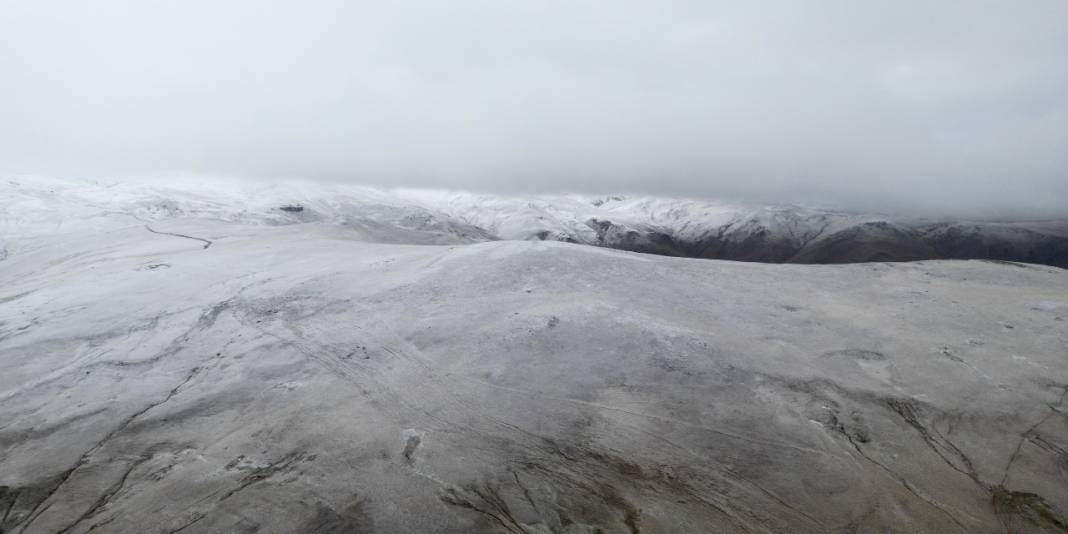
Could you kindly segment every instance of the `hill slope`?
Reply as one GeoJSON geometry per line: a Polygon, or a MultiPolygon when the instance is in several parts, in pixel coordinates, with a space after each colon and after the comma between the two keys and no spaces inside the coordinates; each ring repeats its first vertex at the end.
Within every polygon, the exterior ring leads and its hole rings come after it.
{"type": "MultiPolygon", "coordinates": [[[[304,211],[217,212],[211,217],[161,217],[155,199],[136,212],[112,211],[109,196],[97,207],[71,211],[53,201],[9,205],[6,238],[14,249],[0,269],[0,531],[22,532],[623,532],[1058,532],[1067,522],[1068,406],[1068,279],[1062,269],[983,262],[931,262],[829,266],[748,264],[651,256],[562,243],[510,241],[483,242],[467,221],[399,218],[405,224],[368,230],[324,220],[347,209],[297,198],[304,211]],[[371,243],[411,236],[449,246],[371,243]]],[[[169,204],[175,212],[207,212],[218,206],[208,197],[169,204]]]]}

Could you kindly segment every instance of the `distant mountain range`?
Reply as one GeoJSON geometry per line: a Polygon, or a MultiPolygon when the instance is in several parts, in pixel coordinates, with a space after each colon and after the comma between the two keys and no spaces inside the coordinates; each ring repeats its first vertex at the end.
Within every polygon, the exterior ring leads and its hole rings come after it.
{"type": "Polygon", "coordinates": [[[937,259],[980,259],[1025,262],[1068,267],[1068,220],[1038,221],[974,221],[921,219],[814,209],[791,206],[742,206],[706,201],[620,196],[596,198],[566,196],[514,199],[464,194],[422,194],[411,195],[448,216],[475,225],[502,239],[547,239],[574,242],[632,251],[686,257],[780,263],[843,263],[937,259]]]}
{"type": "Polygon", "coordinates": [[[0,184],[1,259],[37,234],[61,231],[69,224],[110,226],[171,218],[203,218],[255,224],[332,224],[361,233],[361,238],[390,243],[449,244],[497,240],[553,240],[670,256],[776,263],[839,263],[908,261],[934,259],[974,259],[1033,263],[1068,268],[1068,219],[1033,221],[997,221],[911,218],[789,206],[759,206],[700,200],[634,196],[547,195],[523,197],[405,189],[380,189],[348,185],[299,182],[260,184],[229,182],[192,181],[173,184],[115,184],[20,177],[0,184]]]}

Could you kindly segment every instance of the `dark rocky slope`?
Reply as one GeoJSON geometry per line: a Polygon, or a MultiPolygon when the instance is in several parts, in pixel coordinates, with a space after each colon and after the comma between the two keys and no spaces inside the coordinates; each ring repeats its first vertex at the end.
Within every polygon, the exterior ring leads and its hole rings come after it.
{"type": "Polygon", "coordinates": [[[623,250],[672,256],[772,263],[833,264],[867,262],[891,262],[942,259],[980,259],[1041,264],[1068,268],[1068,237],[1030,228],[1024,224],[1008,225],[993,223],[893,223],[885,221],[862,222],[831,233],[799,236],[757,224],[722,228],[695,238],[678,236],[664,229],[628,227],[601,220],[591,220],[589,224],[597,230],[597,245],[623,250]]]}

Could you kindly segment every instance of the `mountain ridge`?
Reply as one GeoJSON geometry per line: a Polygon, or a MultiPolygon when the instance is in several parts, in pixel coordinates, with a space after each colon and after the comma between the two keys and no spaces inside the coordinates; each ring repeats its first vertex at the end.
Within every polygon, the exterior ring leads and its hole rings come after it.
{"type": "Polygon", "coordinates": [[[60,205],[71,213],[55,213],[56,219],[42,221],[47,227],[76,214],[86,220],[125,214],[136,219],[203,218],[264,224],[331,223],[354,229],[369,238],[387,242],[441,244],[499,240],[553,240],[671,256],[776,263],[843,263],[940,259],[988,259],[1068,267],[1068,220],[982,221],[901,217],[792,206],[761,206],[688,199],[633,196],[541,195],[528,197],[297,182],[262,184],[227,181],[156,184],[79,182],[37,178],[9,180],[0,185],[5,233],[16,236],[26,232],[18,214],[43,205],[60,205]]]}

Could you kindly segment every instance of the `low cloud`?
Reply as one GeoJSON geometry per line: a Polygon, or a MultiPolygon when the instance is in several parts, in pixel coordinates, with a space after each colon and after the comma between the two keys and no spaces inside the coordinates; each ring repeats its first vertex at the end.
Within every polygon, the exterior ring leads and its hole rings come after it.
{"type": "Polygon", "coordinates": [[[176,171],[229,174],[257,178],[308,178],[396,186],[459,188],[495,192],[628,192],[786,202],[815,202],[860,209],[1029,216],[1068,215],[1068,4],[1060,0],[996,1],[637,2],[511,2],[189,1],[183,2],[10,0],[0,7],[0,174],[118,177],[176,171]]]}

